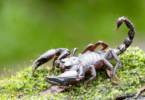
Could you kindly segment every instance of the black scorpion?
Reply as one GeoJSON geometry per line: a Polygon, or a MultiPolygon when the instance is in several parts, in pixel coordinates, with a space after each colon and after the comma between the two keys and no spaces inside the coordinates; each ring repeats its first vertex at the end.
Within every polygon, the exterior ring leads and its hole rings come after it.
{"type": "MultiPolygon", "coordinates": [[[[110,72],[110,79],[111,83],[116,84],[118,83],[114,81],[113,80],[113,76],[115,76],[117,70],[120,62],[118,55],[123,53],[131,44],[135,34],[135,30],[133,24],[125,17],[119,17],[117,21],[117,26],[116,30],[118,30],[118,29],[123,22],[125,22],[126,26],[129,28],[128,35],[129,37],[125,39],[124,44],[121,44],[117,49],[113,49],[109,48],[108,50],[104,51],[108,46],[107,44],[102,41],[97,42],[94,46],[91,44],[90,44],[86,47],[84,51],[83,51],[75,57],[74,55],[77,50],[77,48],[73,48],[75,49],[70,53],[70,52],[68,49],[64,48],[53,49],[49,50],[42,55],[34,62],[33,67],[35,66],[34,71],[33,69],[32,75],[39,66],[52,59],[53,57],[54,59],[53,64],[53,68],[49,71],[52,71],[55,67],[55,66],[61,69],[65,69],[65,70],[61,75],[52,77],[50,76],[46,76],[45,79],[50,83],[56,85],[65,86],[70,85],[74,85],[78,83],[84,79],[85,75],[85,73],[91,73],[92,77],[85,83],[85,88],[86,88],[89,82],[93,81],[96,77],[96,69],[100,68],[103,65],[107,66],[109,68],[110,72]],[[108,61],[112,59],[113,59],[117,62],[113,71],[113,65],[108,61]],[[100,45],[104,46],[102,47],[104,48],[100,51],[93,51],[100,45]],[[67,58],[66,58],[69,54],[71,56],[67,58]],[[36,67],[35,65],[36,63],[36,67]]],[[[117,77],[114,78],[118,79],[117,77]]]]}

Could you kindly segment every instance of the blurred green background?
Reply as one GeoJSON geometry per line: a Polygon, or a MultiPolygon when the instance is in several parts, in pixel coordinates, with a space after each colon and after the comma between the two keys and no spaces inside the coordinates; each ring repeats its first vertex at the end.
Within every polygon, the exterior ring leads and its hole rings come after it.
{"type": "Polygon", "coordinates": [[[117,48],[121,44],[122,44],[125,39],[128,35],[127,34],[128,30],[124,23],[117,32],[112,31],[116,29],[116,22],[119,17],[125,16],[129,18],[133,23],[136,30],[136,34],[132,44],[132,46],[138,46],[145,51],[144,43],[145,31],[145,0],[119,0],[121,1],[115,0],[0,0],[0,74],[4,74],[4,67],[7,71],[12,68],[14,72],[19,69],[20,66],[22,70],[25,65],[28,66],[43,53],[48,50],[52,48],[61,48],[59,47],[67,48],[72,51],[74,47],[78,48],[77,54],[83,50],[89,43],[95,43],[100,40],[106,42],[112,48],[117,48]]]}

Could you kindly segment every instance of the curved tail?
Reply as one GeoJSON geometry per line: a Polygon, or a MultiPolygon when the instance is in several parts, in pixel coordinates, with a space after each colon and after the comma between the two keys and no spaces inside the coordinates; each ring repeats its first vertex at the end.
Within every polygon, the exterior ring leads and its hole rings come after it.
{"type": "Polygon", "coordinates": [[[131,44],[133,40],[135,34],[135,30],[133,25],[130,20],[129,20],[125,17],[122,17],[118,18],[117,22],[117,26],[116,30],[118,30],[118,29],[123,22],[124,21],[126,25],[129,29],[128,34],[129,37],[125,39],[124,44],[122,44],[117,48],[120,50],[120,54],[124,52],[131,44]]]}

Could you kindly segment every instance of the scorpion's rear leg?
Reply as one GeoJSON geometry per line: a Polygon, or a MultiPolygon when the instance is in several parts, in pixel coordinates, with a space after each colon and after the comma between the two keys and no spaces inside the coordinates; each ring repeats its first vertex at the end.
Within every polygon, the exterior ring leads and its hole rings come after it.
{"type": "Polygon", "coordinates": [[[87,51],[93,51],[100,45],[102,45],[104,47],[100,50],[105,50],[108,46],[105,42],[101,41],[98,41],[93,47],[93,44],[89,44],[83,51],[81,54],[83,54],[87,51]]]}
{"type": "Polygon", "coordinates": [[[90,67],[91,69],[90,70],[92,77],[85,83],[85,87],[84,87],[86,90],[87,85],[96,78],[96,71],[94,66],[92,64],[90,67]]]}
{"type": "Polygon", "coordinates": [[[93,46],[93,44],[90,44],[80,53],[83,54],[87,51],[89,51],[93,46]]]}
{"type": "MultiPolygon", "coordinates": [[[[111,77],[110,72],[110,70],[106,69],[105,70],[105,71],[109,78],[111,77]]],[[[114,75],[113,77],[117,80],[119,80],[119,78],[114,75]]]]}
{"type": "MultiPolygon", "coordinates": [[[[113,76],[115,76],[117,70],[119,65],[120,61],[117,55],[114,51],[115,50],[109,49],[106,51],[106,55],[105,53],[104,57],[103,61],[104,59],[104,64],[111,70],[110,75],[110,79],[113,84],[117,84],[118,83],[113,81],[113,76]],[[113,68],[112,64],[106,59],[111,59],[109,58],[114,58],[114,59],[116,62],[115,69],[113,73],[113,68]]],[[[118,79],[118,78],[117,77],[117,79],[118,79]]]]}
{"type": "Polygon", "coordinates": [[[100,50],[104,50],[109,46],[107,44],[102,41],[98,41],[91,49],[90,51],[94,51],[99,45],[101,45],[104,47],[100,50]]]}
{"type": "Polygon", "coordinates": [[[110,79],[111,83],[116,84],[118,83],[114,81],[113,80],[113,66],[112,65],[108,60],[104,59],[103,60],[104,64],[111,70],[110,77],[110,79]]]}

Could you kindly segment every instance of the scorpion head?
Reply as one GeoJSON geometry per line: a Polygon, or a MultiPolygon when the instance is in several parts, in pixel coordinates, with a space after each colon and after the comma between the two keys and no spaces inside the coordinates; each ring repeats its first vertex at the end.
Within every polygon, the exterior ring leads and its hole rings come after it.
{"type": "Polygon", "coordinates": [[[69,68],[75,65],[79,65],[80,63],[80,61],[78,57],[69,57],[71,58],[67,58],[60,60],[64,63],[62,67],[67,69],[68,68],[69,68]]]}

